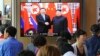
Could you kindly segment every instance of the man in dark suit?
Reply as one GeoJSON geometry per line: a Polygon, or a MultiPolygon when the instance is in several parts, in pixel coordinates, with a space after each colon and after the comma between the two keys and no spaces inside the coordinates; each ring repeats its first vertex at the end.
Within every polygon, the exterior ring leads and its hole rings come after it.
{"type": "Polygon", "coordinates": [[[45,8],[41,8],[40,10],[40,14],[37,15],[36,18],[38,24],[37,31],[39,33],[48,33],[48,28],[49,30],[51,26],[50,23],[50,18],[46,13],[46,12],[45,8]]]}
{"type": "Polygon", "coordinates": [[[65,32],[69,31],[67,30],[68,24],[67,18],[63,16],[62,15],[61,10],[56,10],[56,16],[53,18],[52,22],[53,26],[53,33],[61,34],[59,33],[63,32],[67,31],[65,32]]]}

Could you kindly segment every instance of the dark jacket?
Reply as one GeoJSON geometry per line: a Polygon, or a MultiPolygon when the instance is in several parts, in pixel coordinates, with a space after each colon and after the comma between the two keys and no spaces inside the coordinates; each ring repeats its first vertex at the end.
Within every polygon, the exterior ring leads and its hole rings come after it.
{"type": "Polygon", "coordinates": [[[66,17],[62,16],[55,16],[52,21],[53,27],[53,32],[55,33],[59,33],[63,31],[66,31],[68,26],[68,22],[66,17]]]}
{"type": "Polygon", "coordinates": [[[94,35],[86,41],[86,45],[88,50],[88,56],[96,56],[96,54],[98,50],[100,47],[100,37],[99,37],[95,35],[94,35]]]}
{"type": "Polygon", "coordinates": [[[49,16],[45,14],[45,21],[43,18],[41,14],[40,14],[36,16],[36,18],[38,25],[37,29],[38,33],[47,33],[49,31],[47,30],[51,28],[50,17],[49,16]],[[44,22],[49,22],[49,25],[48,26],[44,24],[46,23],[44,22]]]}

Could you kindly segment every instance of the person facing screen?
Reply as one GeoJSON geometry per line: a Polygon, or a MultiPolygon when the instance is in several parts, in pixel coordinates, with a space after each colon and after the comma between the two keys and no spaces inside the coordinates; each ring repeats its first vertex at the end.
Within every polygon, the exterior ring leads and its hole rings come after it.
{"type": "Polygon", "coordinates": [[[68,23],[67,18],[63,16],[62,15],[61,10],[56,10],[56,16],[54,17],[52,21],[53,27],[53,33],[57,33],[59,36],[60,32],[65,31],[67,31],[68,23]]]}
{"type": "Polygon", "coordinates": [[[5,40],[3,42],[0,46],[0,56],[17,56],[18,53],[23,50],[23,44],[20,42],[15,38],[17,31],[18,30],[14,27],[12,26],[8,26],[10,27],[5,28],[4,32],[4,36],[5,40]]]}

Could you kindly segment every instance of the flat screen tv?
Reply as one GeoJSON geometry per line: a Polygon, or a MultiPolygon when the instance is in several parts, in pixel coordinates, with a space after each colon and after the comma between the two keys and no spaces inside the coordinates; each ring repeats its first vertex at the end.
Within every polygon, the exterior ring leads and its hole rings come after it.
{"type": "MultiPolygon", "coordinates": [[[[50,16],[50,21],[52,21],[54,16],[56,16],[56,10],[60,9],[62,13],[63,16],[67,18],[68,23],[68,27],[67,27],[69,32],[72,33],[73,33],[78,29],[76,28],[80,27],[80,3],[77,2],[73,3],[75,2],[70,3],[72,2],[55,3],[53,2],[49,3],[45,3],[31,2],[30,3],[26,2],[21,2],[20,5],[21,9],[20,10],[20,28],[21,36],[32,36],[32,35],[37,33],[38,24],[37,21],[36,17],[40,12],[40,8],[45,8],[46,12],[46,14],[50,16]]],[[[53,27],[51,24],[51,28],[48,30],[48,34],[46,33],[48,36],[53,36],[54,35],[53,31],[53,27]]]]}

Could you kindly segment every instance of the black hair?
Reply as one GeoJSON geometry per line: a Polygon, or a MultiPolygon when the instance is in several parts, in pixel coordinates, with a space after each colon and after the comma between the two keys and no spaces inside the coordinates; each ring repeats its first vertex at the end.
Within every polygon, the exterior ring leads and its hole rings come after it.
{"type": "Polygon", "coordinates": [[[60,39],[57,41],[57,45],[62,55],[67,52],[70,51],[74,52],[73,47],[70,45],[72,44],[70,44],[66,41],[62,41],[64,40],[60,39]]]}
{"type": "Polygon", "coordinates": [[[40,8],[40,10],[43,9],[47,10],[44,8],[40,8]]]}
{"type": "Polygon", "coordinates": [[[18,55],[19,56],[35,56],[35,55],[32,51],[26,50],[21,51],[18,55]]]}
{"type": "Polygon", "coordinates": [[[68,31],[62,31],[60,34],[61,37],[66,39],[67,40],[71,40],[72,36],[71,35],[68,31]]]}
{"type": "Polygon", "coordinates": [[[0,31],[3,35],[4,33],[4,31],[6,27],[7,26],[3,24],[3,25],[0,26],[0,31]]]}
{"type": "Polygon", "coordinates": [[[34,46],[38,47],[43,46],[47,43],[47,41],[45,37],[41,35],[39,35],[35,37],[33,41],[34,46]]]}
{"type": "Polygon", "coordinates": [[[15,36],[17,32],[17,29],[15,27],[11,26],[10,26],[6,28],[6,32],[12,37],[16,37],[15,36]]]}
{"type": "Polygon", "coordinates": [[[79,29],[73,34],[75,38],[79,38],[80,35],[84,35],[88,34],[84,31],[85,30],[79,29]]]}
{"type": "Polygon", "coordinates": [[[61,13],[61,9],[57,9],[56,11],[60,11],[61,13]]]}
{"type": "Polygon", "coordinates": [[[91,26],[91,30],[93,34],[97,34],[100,33],[100,24],[94,24],[91,26]]]}

